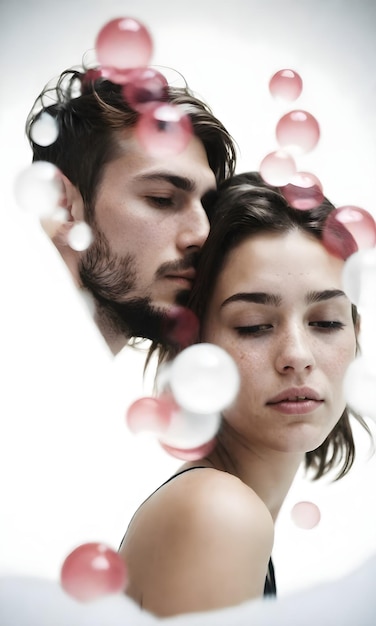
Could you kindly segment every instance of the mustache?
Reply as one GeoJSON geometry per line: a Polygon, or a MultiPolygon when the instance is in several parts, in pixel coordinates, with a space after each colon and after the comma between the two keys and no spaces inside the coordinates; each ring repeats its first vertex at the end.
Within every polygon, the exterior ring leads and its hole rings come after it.
{"type": "Polygon", "coordinates": [[[184,259],[178,261],[172,262],[167,262],[161,265],[156,272],[156,278],[161,278],[167,274],[172,273],[176,273],[193,268],[196,268],[198,261],[199,256],[199,252],[192,252],[187,255],[184,259]]]}

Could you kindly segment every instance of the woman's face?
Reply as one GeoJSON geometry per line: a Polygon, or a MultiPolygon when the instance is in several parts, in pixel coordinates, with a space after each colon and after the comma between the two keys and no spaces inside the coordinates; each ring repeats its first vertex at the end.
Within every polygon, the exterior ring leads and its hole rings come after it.
{"type": "Polygon", "coordinates": [[[237,363],[241,378],[241,388],[235,403],[223,414],[229,425],[246,443],[282,451],[304,452],[315,449],[323,442],[343,413],[345,402],[342,386],[346,369],[355,356],[356,338],[351,312],[351,304],[341,289],[341,274],[344,262],[329,254],[320,242],[296,229],[284,234],[263,234],[252,236],[231,251],[218,278],[203,326],[203,341],[215,343],[227,350],[237,363]]]}

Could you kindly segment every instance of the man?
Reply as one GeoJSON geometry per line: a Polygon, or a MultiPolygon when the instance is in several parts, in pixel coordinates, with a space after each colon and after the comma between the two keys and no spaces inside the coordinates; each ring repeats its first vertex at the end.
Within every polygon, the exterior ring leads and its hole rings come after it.
{"type": "Polygon", "coordinates": [[[50,161],[61,170],[64,189],[63,203],[69,214],[68,223],[62,224],[52,238],[72,272],[79,286],[88,290],[94,298],[97,324],[113,353],[117,353],[134,335],[160,341],[161,319],[174,304],[184,304],[194,279],[197,254],[208,233],[209,221],[203,205],[206,196],[215,190],[217,184],[235,172],[235,148],[230,135],[205,104],[191,94],[188,88],[180,89],[168,87],[166,100],[188,112],[194,132],[186,148],[179,154],[163,158],[152,156],[141,147],[135,135],[135,128],[139,115],[125,100],[120,86],[100,76],[99,72],[68,70],[59,77],[56,88],[46,88],[39,97],[28,119],[27,132],[33,151],[33,160],[50,161]],[[59,132],[57,140],[49,146],[39,146],[32,139],[32,125],[45,110],[57,121],[59,132]],[[94,236],[93,242],[85,252],[75,252],[66,243],[66,231],[75,223],[85,220],[91,228],[94,236]],[[54,103],[43,104],[52,95],[54,103]],[[77,84],[81,85],[80,94],[77,98],[77,84]]]}

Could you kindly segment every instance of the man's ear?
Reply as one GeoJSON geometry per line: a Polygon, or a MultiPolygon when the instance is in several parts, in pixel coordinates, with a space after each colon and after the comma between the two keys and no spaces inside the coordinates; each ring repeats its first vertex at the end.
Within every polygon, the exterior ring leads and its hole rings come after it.
{"type": "Polygon", "coordinates": [[[49,218],[41,220],[41,225],[52,241],[62,257],[71,273],[76,286],[80,287],[79,271],[80,253],[72,249],[68,243],[68,233],[75,223],[84,221],[84,203],[81,194],[76,186],[75,187],[66,176],[61,175],[61,195],[59,203],[65,214],[61,219],[53,219],[49,218]]]}
{"type": "Polygon", "coordinates": [[[63,174],[61,175],[62,185],[62,191],[61,206],[65,208],[69,216],[69,221],[74,222],[80,222],[84,221],[84,204],[82,196],[80,192],[76,186],[72,184],[70,180],[63,174]]]}

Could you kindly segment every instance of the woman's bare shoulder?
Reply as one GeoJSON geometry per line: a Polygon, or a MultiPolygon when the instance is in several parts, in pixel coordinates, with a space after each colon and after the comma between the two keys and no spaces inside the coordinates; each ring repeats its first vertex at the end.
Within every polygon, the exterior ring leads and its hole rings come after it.
{"type": "Polygon", "coordinates": [[[197,468],[175,477],[149,498],[140,509],[131,523],[121,550],[130,572],[130,586],[128,592],[134,599],[159,615],[168,615],[177,612],[205,610],[236,603],[262,594],[268,562],[273,542],[273,524],[269,511],[257,494],[235,476],[221,471],[209,468],[197,468]]]}

